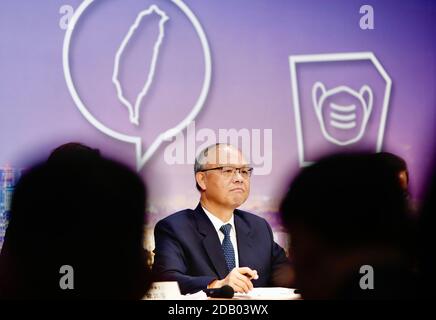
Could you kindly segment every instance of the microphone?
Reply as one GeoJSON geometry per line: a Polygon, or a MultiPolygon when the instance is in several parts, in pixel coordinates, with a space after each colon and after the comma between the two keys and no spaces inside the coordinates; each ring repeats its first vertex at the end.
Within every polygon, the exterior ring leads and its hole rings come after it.
{"type": "Polygon", "coordinates": [[[206,293],[206,294],[208,297],[217,298],[232,298],[234,295],[234,291],[232,287],[228,285],[226,285],[220,288],[210,288],[202,290],[206,293]]]}

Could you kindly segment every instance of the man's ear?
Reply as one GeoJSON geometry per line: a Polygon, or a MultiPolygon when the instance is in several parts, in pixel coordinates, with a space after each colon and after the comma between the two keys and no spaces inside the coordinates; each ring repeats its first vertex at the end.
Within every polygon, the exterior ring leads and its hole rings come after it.
{"type": "Polygon", "coordinates": [[[201,189],[203,191],[207,190],[206,189],[206,184],[205,182],[206,176],[204,172],[198,172],[195,174],[195,178],[198,185],[201,189]]]}

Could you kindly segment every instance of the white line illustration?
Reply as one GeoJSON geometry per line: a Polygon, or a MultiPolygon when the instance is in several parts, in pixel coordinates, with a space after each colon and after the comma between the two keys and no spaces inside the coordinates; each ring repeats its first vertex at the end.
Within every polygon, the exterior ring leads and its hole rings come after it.
{"type": "Polygon", "coordinates": [[[70,49],[75,27],[80,18],[90,5],[98,0],[84,0],[76,10],[70,21],[69,27],[66,31],[63,46],[63,50],[62,55],[64,74],[67,86],[75,104],[84,117],[96,128],[105,134],[117,140],[134,144],[136,153],[136,167],[139,172],[146,163],[158,149],[162,142],[167,141],[174,137],[188,126],[196,117],[201,110],[206,100],[210,88],[212,75],[212,61],[210,47],[205,33],[202,26],[196,16],[186,4],[181,0],[170,0],[186,16],[193,27],[199,39],[203,53],[204,65],[204,70],[202,86],[198,97],[187,116],[176,125],[159,134],[149,147],[144,152],[142,149],[142,138],[139,136],[134,136],[118,132],[108,127],[99,121],[86,107],[78,93],[71,72],[71,64],[70,49]]]}
{"type": "MultiPolygon", "coordinates": [[[[351,121],[356,119],[356,113],[347,115],[340,114],[333,112],[331,112],[330,115],[331,118],[336,120],[343,121],[351,121]]],[[[333,104],[330,104],[331,108],[333,108],[333,104]]]]}
{"type": "Polygon", "coordinates": [[[116,88],[118,98],[124,106],[126,106],[129,112],[129,118],[132,123],[139,126],[139,109],[144,97],[146,96],[152,83],[156,69],[156,65],[159,54],[159,50],[165,35],[164,25],[169,19],[168,15],[157,6],[152,4],[148,9],[140,12],[137,17],[134,24],[130,28],[116,53],[114,65],[114,70],[112,80],[116,88]],[[137,97],[134,106],[124,96],[121,84],[118,78],[120,61],[125,49],[144,17],[151,15],[154,13],[158,14],[160,16],[159,27],[159,35],[153,47],[153,53],[149,71],[146,82],[137,97]]]}
{"type": "Polygon", "coordinates": [[[305,150],[301,116],[300,95],[297,74],[297,65],[311,63],[326,62],[361,61],[367,60],[371,62],[385,82],[384,93],[381,109],[380,121],[378,128],[376,146],[376,152],[380,152],[382,148],[391,91],[392,85],[392,80],[376,57],[373,52],[352,52],[348,53],[337,53],[293,55],[289,56],[290,75],[292,94],[292,101],[294,110],[296,131],[297,136],[298,154],[300,166],[305,166],[310,164],[312,162],[305,159],[305,150]]]}
{"type": "Polygon", "coordinates": [[[341,112],[351,112],[355,111],[356,107],[356,105],[344,106],[338,105],[334,103],[331,103],[330,105],[333,110],[341,112]]]}
{"type": "MultiPolygon", "coordinates": [[[[329,141],[340,146],[346,146],[357,142],[363,137],[372,109],[373,96],[371,88],[367,85],[362,86],[359,92],[357,92],[346,86],[339,86],[329,90],[327,90],[324,84],[318,81],[313,85],[312,94],[313,104],[315,108],[315,112],[320,124],[321,130],[325,138],[329,141]],[[340,93],[345,93],[358,99],[363,109],[363,115],[357,135],[349,139],[343,140],[333,136],[326,128],[326,121],[323,114],[324,101],[328,98],[340,93]]],[[[350,113],[345,115],[336,115],[336,120],[338,120],[338,116],[345,116],[347,119],[356,117],[357,105],[351,105],[343,106],[336,103],[331,103],[328,105],[332,110],[350,113]]],[[[357,127],[356,121],[347,120],[344,122],[339,122],[331,119],[329,122],[332,127],[343,130],[349,130],[357,127]]]]}
{"type": "Polygon", "coordinates": [[[334,121],[335,120],[331,120],[330,123],[331,126],[336,128],[344,130],[351,129],[355,128],[356,127],[356,123],[355,121],[346,123],[334,121]]]}

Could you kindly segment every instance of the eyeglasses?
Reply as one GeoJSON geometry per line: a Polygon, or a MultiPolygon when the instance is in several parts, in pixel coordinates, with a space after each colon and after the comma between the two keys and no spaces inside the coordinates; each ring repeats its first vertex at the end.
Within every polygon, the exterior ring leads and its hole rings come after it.
{"type": "Polygon", "coordinates": [[[208,169],[200,170],[200,172],[204,172],[214,170],[220,170],[223,177],[231,179],[236,173],[238,171],[241,176],[245,179],[249,179],[252,175],[253,169],[252,167],[243,167],[239,168],[228,166],[223,166],[219,167],[213,168],[208,169]]]}

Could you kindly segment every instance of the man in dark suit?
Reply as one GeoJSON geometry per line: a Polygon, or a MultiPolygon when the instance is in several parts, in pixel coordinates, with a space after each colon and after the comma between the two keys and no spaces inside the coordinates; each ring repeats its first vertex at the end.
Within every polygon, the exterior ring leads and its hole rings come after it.
{"type": "Polygon", "coordinates": [[[155,230],[155,260],[153,269],[159,281],[177,281],[183,294],[196,292],[208,288],[218,288],[228,284],[237,292],[249,292],[253,287],[276,286],[286,286],[290,284],[291,274],[284,250],[274,241],[271,228],[266,220],[250,213],[235,209],[246,201],[250,188],[250,180],[252,169],[240,151],[230,145],[224,144],[217,144],[204,149],[196,159],[194,170],[197,188],[200,192],[200,202],[195,210],[187,209],[171,215],[157,223],[155,230]]]}

